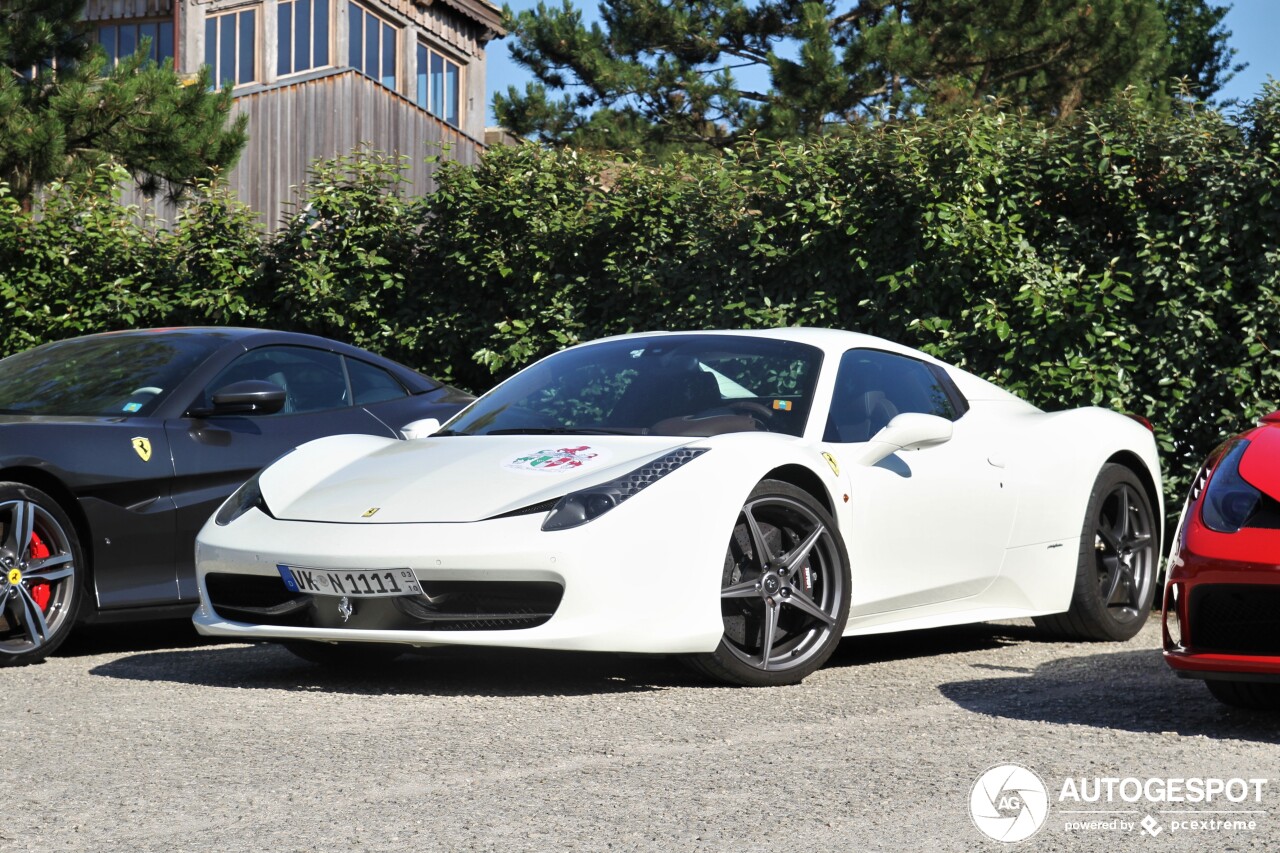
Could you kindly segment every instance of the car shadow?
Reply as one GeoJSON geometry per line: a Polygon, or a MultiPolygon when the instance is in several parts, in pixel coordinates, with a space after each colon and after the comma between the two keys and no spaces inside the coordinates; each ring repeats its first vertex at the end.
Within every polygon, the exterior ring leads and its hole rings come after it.
{"type": "MultiPolygon", "coordinates": [[[[523,695],[561,696],[656,691],[674,688],[736,689],[712,682],[686,667],[674,656],[629,656],[601,653],[455,647],[412,651],[389,663],[346,670],[319,666],[302,661],[282,647],[270,643],[156,650],[149,642],[136,647],[139,652],[96,667],[90,671],[98,676],[148,681],[168,681],[214,687],[335,692],[362,695],[516,696],[523,695]]],[[[959,627],[845,639],[826,667],[848,667],[883,661],[933,656],[940,653],[989,649],[1034,637],[1033,629],[1002,625],[972,625],[959,627]]],[[[191,632],[179,646],[213,642],[191,632]]]]}
{"type": "Polygon", "coordinates": [[[1100,654],[1060,658],[1029,668],[971,664],[982,677],[939,685],[940,693],[967,711],[1004,719],[1071,724],[1127,732],[1233,739],[1280,744],[1279,714],[1230,707],[1216,701],[1199,680],[1178,678],[1166,665],[1159,649],[1124,649],[1100,654]]]}
{"type": "Polygon", "coordinates": [[[165,681],[212,687],[341,693],[355,695],[507,696],[568,696],[655,691],[706,684],[702,678],[670,658],[658,656],[621,656],[617,654],[458,647],[411,651],[390,662],[347,668],[316,665],[302,660],[273,642],[197,649],[150,652],[127,656],[93,668],[90,673],[105,677],[149,681],[165,681]]]}

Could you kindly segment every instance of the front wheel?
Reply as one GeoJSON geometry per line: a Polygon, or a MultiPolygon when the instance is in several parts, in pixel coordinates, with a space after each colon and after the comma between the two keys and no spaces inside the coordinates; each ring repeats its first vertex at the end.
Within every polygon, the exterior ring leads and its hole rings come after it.
{"type": "Polygon", "coordinates": [[[332,643],[312,641],[286,641],[281,644],[289,651],[298,657],[309,662],[334,669],[347,670],[381,666],[390,663],[401,655],[408,647],[398,644],[360,643],[332,643]]]}
{"type": "Polygon", "coordinates": [[[1158,544],[1153,510],[1145,489],[1132,471],[1124,466],[1108,463],[1100,471],[1089,500],[1081,538],[1076,578],[1070,607],[1066,613],[1035,617],[1035,624],[1048,635],[1071,640],[1103,640],[1122,641],[1134,637],[1144,624],[1151,610],[1158,559],[1158,544]]]}
{"type": "Polygon", "coordinates": [[[80,589],[83,558],[73,524],[57,503],[45,493],[23,483],[0,483],[0,666],[24,665],[43,660],[65,640],[75,622],[81,598],[80,589]]]}
{"type": "Polygon", "coordinates": [[[846,550],[828,511],[810,494],[785,482],[765,480],[755,488],[743,506],[729,540],[723,567],[720,595],[724,634],[714,653],[692,656],[689,663],[706,674],[725,682],[749,686],[775,686],[797,683],[824,664],[839,643],[849,612],[850,572],[846,550]]]}
{"type": "Polygon", "coordinates": [[[1227,705],[1235,707],[1258,710],[1280,711],[1280,683],[1265,683],[1212,679],[1205,681],[1206,686],[1215,699],[1227,705]]]}

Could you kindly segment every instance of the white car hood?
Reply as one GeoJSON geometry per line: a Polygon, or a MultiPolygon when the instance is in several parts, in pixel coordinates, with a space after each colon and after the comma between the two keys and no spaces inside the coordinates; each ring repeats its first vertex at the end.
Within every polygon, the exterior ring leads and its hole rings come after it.
{"type": "Polygon", "coordinates": [[[271,466],[261,475],[260,486],[271,514],[278,519],[362,524],[478,521],[562,496],[571,491],[605,482],[690,442],[691,438],[593,435],[506,435],[502,436],[454,436],[400,441],[362,436],[339,436],[308,443],[271,466]]]}

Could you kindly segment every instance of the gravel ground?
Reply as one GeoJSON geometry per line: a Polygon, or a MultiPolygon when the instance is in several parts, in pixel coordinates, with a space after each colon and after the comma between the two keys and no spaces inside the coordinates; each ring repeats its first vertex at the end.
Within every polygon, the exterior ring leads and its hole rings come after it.
{"type": "Polygon", "coordinates": [[[0,782],[9,804],[0,823],[0,851],[157,851],[668,851],[1265,850],[1280,847],[1280,780],[1274,778],[1280,718],[1218,706],[1200,683],[1175,679],[1160,658],[1155,620],[1134,641],[1119,645],[1042,643],[1026,623],[994,624],[846,640],[828,665],[797,688],[737,689],[708,686],[673,660],[577,654],[450,650],[415,653],[379,670],[348,674],[325,671],[270,645],[204,645],[184,625],[84,631],[59,655],[38,666],[0,670],[0,687],[12,708],[0,782]],[[970,791],[984,770],[1007,762],[1033,769],[1048,789],[1049,812],[1039,833],[1014,846],[989,840],[970,818],[970,791]],[[1058,799],[1066,780],[1101,778],[1266,778],[1261,801],[1071,803],[1058,799]],[[1069,821],[1138,821],[1150,815],[1152,828],[1067,828],[1069,821]],[[1253,820],[1253,829],[1176,828],[1192,820],[1253,820]]]}

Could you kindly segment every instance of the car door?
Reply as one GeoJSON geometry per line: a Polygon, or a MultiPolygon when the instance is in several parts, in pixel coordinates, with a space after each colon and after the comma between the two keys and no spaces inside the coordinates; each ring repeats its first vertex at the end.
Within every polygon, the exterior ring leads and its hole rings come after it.
{"type": "Polygon", "coordinates": [[[824,438],[850,481],[850,501],[840,507],[849,536],[854,595],[853,615],[867,615],[961,599],[982,592],[999,574],[1016,506],[1015,494],[1004,480],[1003,471],[989,461],[996,451],[994,434],[972,414],[967,415],[968,404],[941,368],[907,356],[870,349],[854,349],[842,356],[824,438]],[[900,451],[869,467],[858,462],[869,440],[894,417],[906,411],[942,416],[953,422],[953,438],[940,445],[912,451],[900,451]]]}
{"type": "Polygon", "coordinates": [[[353,393],[343,355],[302,346],[272,345],[253,349],[233,361],[208,383],[200,399],[194,400],[187,416],[166,422],[175,473],[173,495],[179,552],[177,564],[179,593],[185,601],[196,598],[193,552],[194,537],[211,514],[236,487],[279,456],[302,443],[328,435],[358,433],[396,437],[392,429],[362,407],[352,405],[353,393]],[[214,392],[230,384],[251,379],[272,382],[287,392],[284,407],[279,413],[190,416],[210,409],[214,392]]]}

